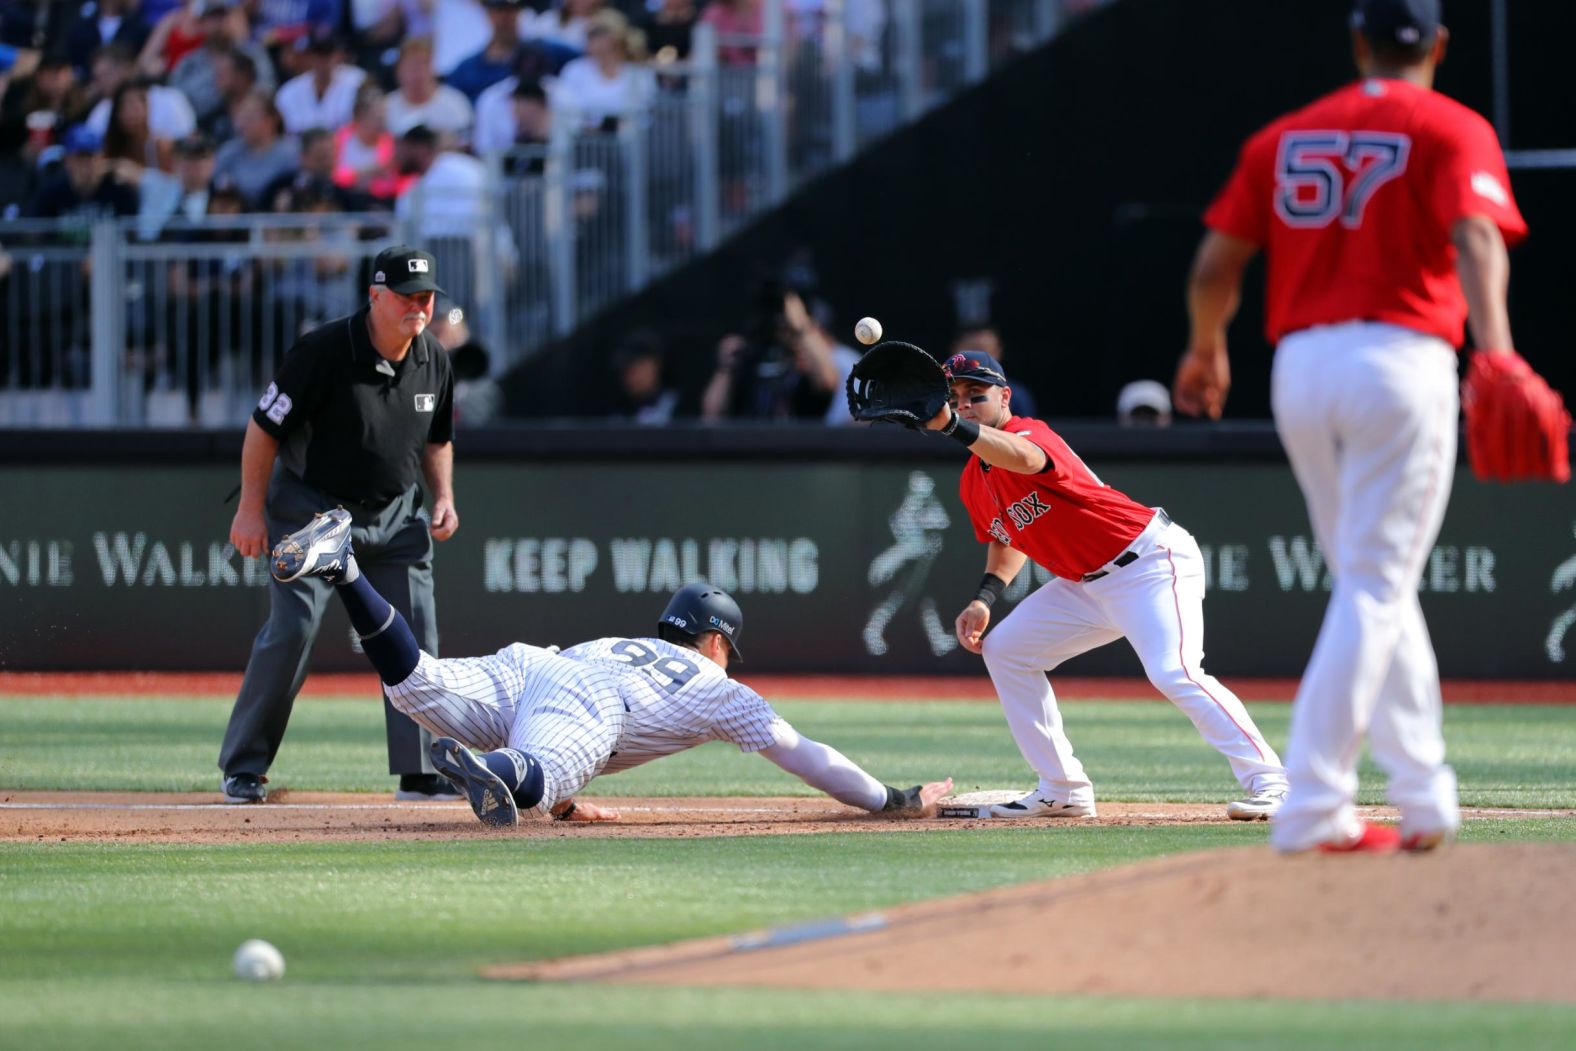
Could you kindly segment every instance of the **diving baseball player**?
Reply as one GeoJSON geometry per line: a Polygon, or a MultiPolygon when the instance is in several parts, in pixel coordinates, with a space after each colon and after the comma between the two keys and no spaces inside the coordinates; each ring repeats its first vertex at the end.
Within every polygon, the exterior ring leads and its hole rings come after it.
{"type": "Polygon", "coordinates": [[[1526,234],[1494,131],[1484,118],[1431,89],[1448,40],[1436,0],[1361,0],[1354,6],[1352,42],[1360,79],[1270,124],[1247,141],[1232,176],[1203,218],[1209,229],[1195,257],[1187,294],[1192,334],[1175,379],[1178,409],[1219,418],[1229,386],[1226,330],[1238,302],[1243,271],[1261,247],[1267,254],[1265,325],[1273,345],[1272,402],[1276,424],[1335,582],[1326,615],[1295,700],[1288,749],[1292,793],[1272,826],[1271,842],[1280,851],[1429,849],[1451,836],[1460,821],[1455,776],[1445,759],[1438,671],[1417,593],[1420,576],[1440,528],[1453,481],[1458,427],[1457,354],[1469,313],[1478,356],[1514,360],[1506,300],[1509,267],[1506,247],[1526,234]],[[1357,759],[1364,736],[1389,778],[1388,797],[1401,811],[1401,828],[1365,825],[1356,815],[1357,759]]]}
{"type": "Polygon", "coordinates": [[[704,584],[689,584],[676,592],[661,615],[656,638],[602,638],[560,652],[517,643],[487,657],[439,660],[420,650],[408,624],[359,572],[351,546],[349,513],[335,510],[317,516],[307,527],[284,538],[273,552],[271,570],[281,581],[312,575],[334,582],[365,652],[382,677],[393,705],[438,737],[432,745],[433,765],[467,795],[478,818],[489,826],[514,826],[520,811],[586,820],[611,819],[618,815],[589,805],[576,808],[572,796],[598,774],[620,771],[714,740],[728,740],[747,752],[759,752],[785,770],[840,801],[865,810],[919,816],[951,789],[951,779],[899,790],[884,785],[833,748],[801,736],[752,689],[727,677],[728,660],[737,657],[743,616],[727,593],[704,584]]]}
{"type": "Polygon", "coordinates": [[[1102,482],[1052,430],[1039,420],[1012,415],[1011,389],[998,363],[983,351],[964,351],[943,363],[952,394],[925,427],[955,438],[973,453],[962,474],[959,492],[979,540],[987,545],[986,572],[978,593],[956,618],[956,634],[963,647],[983,656],[1018,747],[1040,779],[1036,788],[1018,801],[992,807],[996,817],[1095,817],[1094,789],[1066,734],[1047,672],[1074,656],[1124,636],[1138,655],[1151,682],[1191,720],[1203,738],[1226,758],[1248,797],[1229,803],[1228,816],[1243,821],[1273,816],[1286,795],[1286,772],[1237,697],[1203,669],[1203,558],[1193,537],[1162,510],[1143,506],[1102,482]],[[1031,557],[1055,576],[1027,597],[987,635],[992,605],[1031,557]]]}

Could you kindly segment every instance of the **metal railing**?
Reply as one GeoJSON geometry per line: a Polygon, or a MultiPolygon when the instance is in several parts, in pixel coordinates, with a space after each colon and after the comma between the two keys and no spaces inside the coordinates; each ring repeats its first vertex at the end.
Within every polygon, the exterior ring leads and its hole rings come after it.
{"type": "Polygon", "coordinates": [[[601,309],[715,245],[807,182],[986,76],[991,68],[1053,36],[1066,10],[1091,6],[1088,0],[825,0],[823,14],[810,24],[789,19],[783,0],[766,0],[759,36],[719,38],[707,24],[696,25],[689,60],[653,69],[658,86],[650,105],[617,119],[615,130],[586,130],[574,110],[555,105],[550,142],[489,157],[487,185],[477,191],[428,193],[419,181],[395,213],[217,216],[150,229],[136,219],[7,222],[0,235],[0,426],[225,426],[242,421],[289,346],[304,329],[353,309],[364,297],[375,252],[398,239],[419,243],[437,255],[441,279],[489,350],[497,374],[601,309]]]}
{"type": "Polygon", "coordinates": [[[135,220],[102,219],[75,228],[29,220],[5,224],[5,316],[0,321],[0,424],[15,426],[220,426],[243,420],[297,335],[347,311],[366,294],[373,255],[396,238],[393,217],[386,215],[252,215],[207,217],[200,225],[169,223],[159,240],[145,239],[135,220]]]}
{"type": "MultiPolygon", "coordinates": [[[[649,107],[622,115],[615,131],[586,131],[580,114],[566,105],[555,105],[552,137],[538,155],[542,173],[507,180],[503,173],[528,169],[530,152],[492,157],[515,234],[527,255],[533,251],[516,216],[527,215],[540,194],[551,288],[550,332],[563,335],[603,307],[724,239],[804,184],[988,75],[990,70],[1053,36],[1068,9],[1095,6],[1063,0],[825,0],[824,16],[809,25],[789,19],[783,0],[765,0],[761,35],[720,37],[706,24],[696,25],[689,59],[657,69],[658,91],[649,107]]],[[[511,297],[510,316],[540,317],[541,288],[526,286],[511,297]]]]}

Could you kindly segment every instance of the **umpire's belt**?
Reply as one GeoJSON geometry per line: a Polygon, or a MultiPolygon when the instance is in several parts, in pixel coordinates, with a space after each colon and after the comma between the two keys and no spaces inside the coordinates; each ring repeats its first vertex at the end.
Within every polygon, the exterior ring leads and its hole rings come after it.
{"type": "Polygon", "coordinates": [[[1162,531],[1171,525],[1172,521],[1164,508],[1157,508],[1155,514],[1145,528],[1122,553],[1095,571],[1085,574],[1080,578],[1080,582],[1087,583],[1101,579],[1113,571],[1131,564],[1135,561],[1152,546],[1162,531]]]}
{"type": "Polygon", "coordinates": [[[330,493],[324,494],[331,503],[350,511],[357,525],[363,525],[377,518],[409,494],[409,490],[391,499],[380,501],[366,501],[349,498],[330,493]]]}

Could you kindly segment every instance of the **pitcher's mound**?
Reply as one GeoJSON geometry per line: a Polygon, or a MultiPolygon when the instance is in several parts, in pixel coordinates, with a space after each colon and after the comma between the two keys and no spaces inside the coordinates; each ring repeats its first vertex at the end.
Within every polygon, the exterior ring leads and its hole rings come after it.
{"type": "Polygon", "coordinates": [[[741,936],[492,969],[491,977],[700,985],[758,985],[885,990],[980,991],[1035,995],[1066,993],[1137,996],[1321,999],[1414,999],[1576,1002],[1576,911],[1568,907],[1576,876],[1576,847],[1568,845],[1458,845],[1427,856],[1278,856],[1264,848],[1229,849],[1169,858],[1073,877],[895,908],[882,913],[741,936]]]}

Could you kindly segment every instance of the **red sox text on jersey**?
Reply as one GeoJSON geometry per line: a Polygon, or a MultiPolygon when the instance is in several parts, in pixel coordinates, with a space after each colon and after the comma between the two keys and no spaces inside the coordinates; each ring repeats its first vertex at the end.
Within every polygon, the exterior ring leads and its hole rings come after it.
{"type": "Polygon", "coordinates": [[[1040,420],[1012,416],[1001,429],[1029,440],[1047,453],[1048,467],[1033,475],[988,468],[977,457],[971,458],[960,480],[960,494],[980,542],[994,541],[1018,549],[1056,575],[1077,580],[1118,556],[1149,522],[1155,512],[1103,483],[1056,433],[1040,420]]]}

